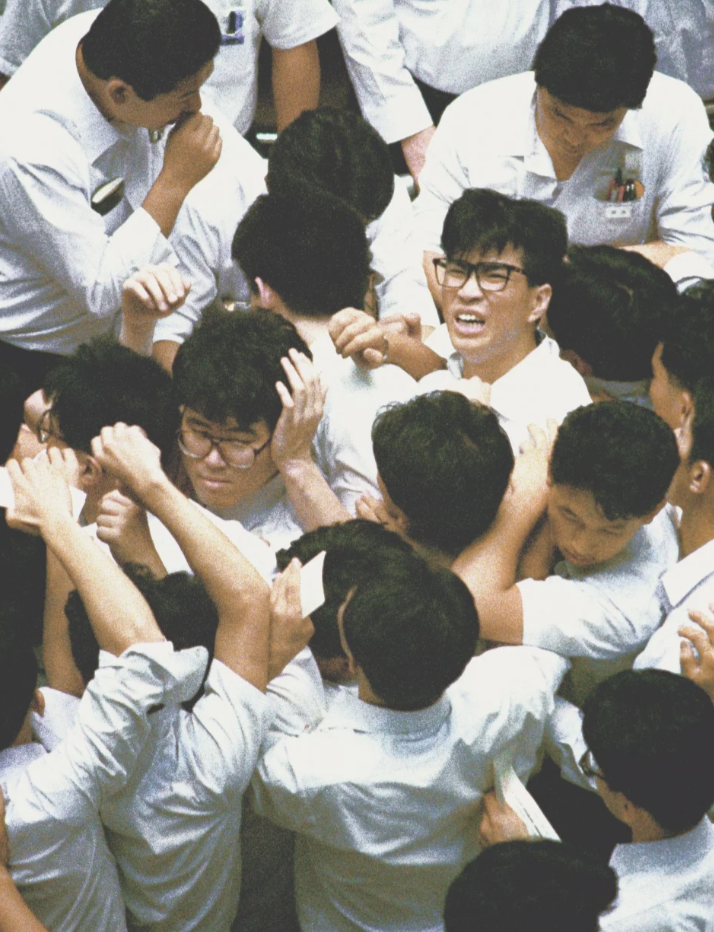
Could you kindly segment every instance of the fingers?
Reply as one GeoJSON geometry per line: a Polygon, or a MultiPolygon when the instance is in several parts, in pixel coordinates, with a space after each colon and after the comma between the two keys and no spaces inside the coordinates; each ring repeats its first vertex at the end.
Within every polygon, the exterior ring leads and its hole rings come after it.
{"type": "Polygon", "coordinates": [[[126,281],[123,288],[125,307],[127,298],[133,301],[132,307],[138,307],[151,314],[169,314],[183,303],[190,288],[190,283],[185,280],[178,269],[168,264],[153,266],[146,266],[126,281]]]}

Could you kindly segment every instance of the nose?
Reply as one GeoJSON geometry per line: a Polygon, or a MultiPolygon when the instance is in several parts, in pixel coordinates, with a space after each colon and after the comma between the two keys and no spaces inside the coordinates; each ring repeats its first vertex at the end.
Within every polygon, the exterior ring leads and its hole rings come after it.
{"type": "Polygon", "coordinates": [[[210,466],[218,468],[223,467],[226,465],[225,461],[222,456],[218,445],[214,444],[209,452],[204,459],[205,463],[210,466]]]}
{"type": "Polygon", "coordinates": [[[464,298],[469,299],[478,298],[483,296],[483,291],[479,285],[475,272],[472,270],[463,284],[459,289],[459,295],[464,298]]]}

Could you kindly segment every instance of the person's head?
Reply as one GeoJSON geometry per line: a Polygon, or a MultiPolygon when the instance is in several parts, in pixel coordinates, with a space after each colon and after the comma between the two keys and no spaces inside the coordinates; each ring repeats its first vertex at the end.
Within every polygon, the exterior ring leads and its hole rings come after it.
{"type": "Polygon", "coordinates": [[[714,374],[708,378],[701,378],[692,392],[693,412],[679,430],[678,443],[681,461],[668,492],[668,500],[682,509],[685,515],[695,514],[710,522],[714,506],[714,374]]]}
{"type": "Polygon", "coordinates": [[[103,471],[92,455],[91,442],[104,427],[120,422],[140,426],[165,455],[171,450],[177,425],[171,378],[155,360],[141,356],[107,338],[99,338],[81,346],[71,355],[65,358],[47,374],[41,392],[49,406],[40,419],[38,437],[49,446],[71,447],[76,453],[83,471],[82,483],[85,492],[106,490],[103,471]]]}
{"type": "Polygon", "coordinates": [[[510,479],[514,461],[510,442],[491,409],[471,402],[460,393],[445,391],[418,396],[404,403],[390,405],[378,414],[372,429],[373,448],[385,502],[396,522],[411,540],[454,556],[487,531],[493,522],[510,479]]]}
{"type": "Polygon", "coordinates": [[[652,354],[674,314],[679,299],[676,287],[669,275],[640,254],[605,245],[571,247],[560,279],[554,287],[547,314],[548,325],[561,349],[562,353],[582,375],[617,381],[633,382],[650,378],[652,354]]]}
{"type": "Polygon", "coordinates": [[[434,567],[412,550],[393,554],[387,566],[376,568],[369,578],[357,584],[338,615],[343,647],[358,678],[361,673],[379,703],[396,710],[409,711],[429,707],[460,676],[475,651],[479,633],[478,617],[472,595],[462,581],[449,570],[434,567]]]}
{"type": "Polygon", "coordinates": [[[380,217],[390,202],[394,191],[394,175],[388,146],[372,126],[360,115],[344,108],[322,107],[316,110],[305,111],[280,133],[270,150],[266,183],[271,194],[283,195],[295,193],[310,197],[305,185],[326,191],[346,201],[357,213],[365,224],[380,217]]]}
{"type": "Polygon", "coordinates": [[[674,317],[662,340],[655,349],[652,360],[652,380],[650,386],[650,394],[654,409],[673,429],[680,427],[692,412],[694,388],[702,378],[709,378],[714,370],[714,280],[709,280],[689,289],[679,300],[674,317]]]}
{"type": "Polygon", "coordinates": [[[310,357],[310,351],[291,323],[278,315],[256,311],[229,314],[216,312],[205,314],[201,323],[178,351],[174,365],[174,397],[181,414],[179,441],[184,467],[198,500],[209,508],[226,509],[256,492],[277,473],[270,451],[270,440],[282,410],[282,403],[275,387],[277,382],[287,380],[280,361],[292,348],[310,357]]]}
{"type": "MultiPolygon", "coordinates": [[[[128,564],[123,567],[124,571],[145,598],[163,635],[173,643],[176,650],[197,646],[204,646],[212,657],[218,621],[217,611],[202,582],[196,577],[184,572],[173,573],[158,580],[144,565],[128,564]]],[[[99,663],[99,647],[83,602],[77,590],[73,590],[66,601],[65,612],[69,625],[69,636],[73,659],[86,685],[93,678],[99,663]]]]}
{"type": "Polygon", "coordinates": [[[357,213],[342,200],[318,189],[311,189],[306,197],[300,192],[262,195],[252,204],[239,224],[233,240],[232,254],[252,287],[254,305],[279,312],[284,310],[291,314],[326,318],[346,307],[362,308],[369,280],[370,253],[363,225],[357,213]]]}
{"type": "Polygon", "coordinates": [[[487,848],[465,867],[449,888],[444,909],[445,932],[579,932],[598,932],[598,917],[616,898],[618,886],[616,872],[593,856],[566,843],[547,840],[503,842],[487,848]]]}
{"type": "Polygon", "coordinates": [[[452,343],[464,360],[464,376],[478,375],[491,382],[504,374],[535,347],[535,332],[548,307],[553,283],[559,274],[567,247],[567,231],[564,217],[560,212],[531,200],[517,200],[487,189],[468,189],[449,207],[442,233],[442,246],[446,259],[435,259],[437,280],[441,286],[442,311],[452,343]]]}
{"type": "Polygon", "coordinates": [[[388,565],[393,554],[401,555],[411,549],[409,544],[400,537],[371,521],[358,519],[322,527],[306,533],[287,548],[276,553],[278,566],[282,571],[295,556],[303,565],[323,550],[326,554],[323,569],[323,582],[326,602],[311,614],[315,630],[309,645],[323,676],[332,681],[345,681],[351,679],[347,658],[342,646],[337,618],[339,610],[355,586],[369,580],[375,572],[388,565]]]}
{"type": "Polygon", "coordinates": [[[625,402],[611,402],[582,407],[570,412],[559,429],[551,455],[549,471],[548,519],[555,542],[565,559],[577,567],[585,568],[611,559],[623,550],[641,527],[653,519],[664,503],[666,494],[679,462],[679,456],[673,432],[653,411],[625,402]]]}
{"type": "Polygon", "coordinates": [[[609,140],[617,130],[627,111],[641,107],[655,67],[656,51],[652,32],[639,13],[608,3],[600,5],[569,9],[556,20],[538,47],[533,64],[538,89],[536,118],[539,135],[552,156],[554,147],[561,156],[571,159],[581,157],[609,140]]]}
{"type": "Polygon", "coordinates": [[[680,834],[694,827],[714,803],[714,705],[702,689],[682,676],[662,670],[630,670],[616,674],[598,685],[585,702],[583,710],[583,735],[592,759],[588,765],[595,771],[598,791],[612,813],[631,827],[649,816],[665,834],[680,834]]]}
{"type": "Polygon", "coordinates": [[[18,738],[29,714],[35,707],[35,698],[37,675],[37,663],[33,649],[29,647],[10,649],[6,647],[0,650],[0,752],[12,746],[18,738]]]}
{"type": "Polygon", "coordinates": [[[93,76],[105,83],[105,100],[111,108],[113,118],[129,124],[158,130],[201,108],[200,88],[212,71],[213,59],[219,50],[221,38],[220,28],[215,16],[201,0],[110,0],[94,21],[80,44],[83,64],[93,76]]]}

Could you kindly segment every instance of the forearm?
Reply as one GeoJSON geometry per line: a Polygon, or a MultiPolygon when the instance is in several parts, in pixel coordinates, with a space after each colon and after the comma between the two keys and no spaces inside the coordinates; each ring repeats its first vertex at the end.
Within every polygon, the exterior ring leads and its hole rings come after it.
{"type": "Polygon", "coordinates": [[[0,865],[0,932],[49,932],[46,928],[34,915],[23,899],[16,887],[7,868],[0,865]]]}
{"type": "MultiPolygon", "coordinates": [[[[153,338],[157,319],[148,317],[145,321],[141,321],[122,315],[119,343],[142,356],[151,357],[154,345],[153,338]]],[[[170,371],[170,367],[163,366],[170,371]]]]}
{"type": "Polygon", "coordinates": [[[660,268],[664,268],[669,261],[677,255],[691,250],[687,246],[669,244],[663,240],[657,240],[642,244],[620,247],[625,250],[639,253],[660,268]]]}
{"type": "Polygon", "coordinates": [[[43,630],[43,659],[49,687],[80,697],[84,691],[84,683],[81,675],[74,662],[69,634],[69,625],[65,610],[66,600],[74,587],[63,566],[48,547],[47,556],[47,570],[43,630]]]}
{"type": "Polygon", "coordinates": [[[154,343],[151,354],[156,361],[158,361],[163,368],[171,374],[174,361],[181,344],[179,343],[167,340],[161,340],[154,343]]]}
{"type": "Polygon", "coordinates": [[[164,237],[168,238],[172,230],[184,200],[190,189],[175,180],[170,173],[162,170],[149,191],[142,205],[144,209],[157,223],[164,237]]]}
{"type": "Polygon", "coordinates": [[[304,531],[309,531],[321,526],[339,523],[350,520],[351,516],[341,503],[314,462],[300,460],[282,466],[280,470],[291,502],[304,531]]]}
{"type": "Polygon", "coordinates": [[[314,40],[290,49],[272,49],[272,79],[273,97],[278,133],[305,110],[317,108],[319,103],[321,75],[317,42],[314,40]]]}
{"type": "Polygon", "coordinates": [[[445,360],[420,340],[404,334],[385,332],[387,355],[387,362],[398,366],[417,380],[432,372],[445,368],[445,360]]]}

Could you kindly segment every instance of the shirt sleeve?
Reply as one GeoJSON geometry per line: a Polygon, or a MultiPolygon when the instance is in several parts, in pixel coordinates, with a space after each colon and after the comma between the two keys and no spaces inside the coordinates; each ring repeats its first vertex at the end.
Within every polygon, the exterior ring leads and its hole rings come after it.
{"type": "Polygon", "coordinates": [[[316,39],[334,27],[338,21],[338,17],[327,0],[267,0],[259,1],[256,11],[256,15],[261,25],[261,31],[271,47],[287,50],[316,39]]]}
{"type": "Polygon", "coordinates": [[[54,24],[50,20],[42,0],[7,0],[4,11],[0,16],[0,72],[8,76],[12,76],[41,39],[48,34],[54,24]]]}
{"type": "Polygon", "coordinates": [[[421,94],[406,66],[404,52],[399,35],[399,27],[393,0],[332,0],[340,20],[337,28],[347,67],[362,113],[388,143],[399,141],[432,125],[432,120],[421,94]]]}

